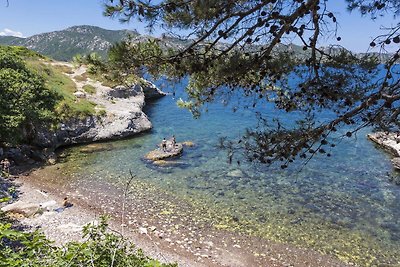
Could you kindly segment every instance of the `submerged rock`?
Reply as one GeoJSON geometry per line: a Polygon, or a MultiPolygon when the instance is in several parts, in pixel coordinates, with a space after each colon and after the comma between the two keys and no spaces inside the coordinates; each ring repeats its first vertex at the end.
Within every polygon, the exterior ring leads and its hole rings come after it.
{"type": "Polygon", "coordinates": [[[237,170],[233,170],[227,173],[227,176],[232,177],[243,177],[244,175],[244,173],[239,169],[235,169],[237,170]]]}
{"type": "Polygon", "coordinates": [[[186,141],[181,143],[183,144],[181,145],[188,147],[194,147],[195,145],[195,143],[191,141],[186,141]]]}

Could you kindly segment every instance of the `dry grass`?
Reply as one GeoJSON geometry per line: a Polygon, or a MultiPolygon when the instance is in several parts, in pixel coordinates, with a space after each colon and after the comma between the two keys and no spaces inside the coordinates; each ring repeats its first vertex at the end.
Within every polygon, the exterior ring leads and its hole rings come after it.
{"type": "Polygon", "coordinates": [[[68,66],[64,65],[53,65],[53,68],[61,72],[68,74],[73,74],[74,72],[72,68],[68,66]]]}

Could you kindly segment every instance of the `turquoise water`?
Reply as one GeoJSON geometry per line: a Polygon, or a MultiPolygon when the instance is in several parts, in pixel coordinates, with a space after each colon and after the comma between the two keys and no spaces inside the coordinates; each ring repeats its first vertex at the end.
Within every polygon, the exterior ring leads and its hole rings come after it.
{"type": "MultiPolygon", "coordinates": [[[[123,184],[129,176],[129,169],[141,180],[155,185],[173,194],[217,210],[220,217],[213,219],[219,227],[279,241],[292,243],[302,247],[310,247],[336,256],[345,261],[358,263],[363,266],[382,264],[400,264],[400,186],[390,182],[390,177],[399,175],[392,170],[389,155],[374,146],[365,136],[371,129],[360,130],[356,138],[344,139],[331,151],[332,157],[328,158],[321,155],[310,161],[301,171],[301,162],[294,163],[285,171],[277,167],[252,164],[241,161],[241,165],[228,163],[227,152],[218,148],[220,137],[239,138],[247,128],[256,125],[257,121],[252,110],[238,110],[234,114],[230,108],[218,103],[207,107],[209,111],[196,120],[188,111],[178,108],[173,96],[168,96],[147,105],[145,111],[151,119],[154,127],[152,131],[130,139],[104,144],[105,150],[92,153],[82,153],[82,147],[74,147],[66,150],[66,162],[74,164],[74,177],[79,180],[94,179],[104,182],[123,184]],[[174,161],[172,165],[158,166],[145,161],[143,157],[147,152],[155,148],[163,137],[170,137],[174,134],[178,142],[191,141],[196,145],[192,148],[186,148],[182,156],[174,161]]],[[[271,116],[279,114],[272,109],[265,109],[264,112],[271,116]]]]}

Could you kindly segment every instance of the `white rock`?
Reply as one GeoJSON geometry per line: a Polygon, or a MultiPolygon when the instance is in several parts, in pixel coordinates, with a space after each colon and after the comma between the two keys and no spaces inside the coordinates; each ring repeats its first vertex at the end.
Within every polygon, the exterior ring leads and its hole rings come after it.
{"type": "Polygon", "coordinates": [[[40,203],[41,207],[44,208],[49,208],[56,207],[58,206],[56,201],[55,200],[51,200],[49,201],[40,203]]]}
{"type": "Polygon", "coordinates": [[[140,234],[146,234],[147,236],[148,233],[147,228],[141,227],[138,228],[140,234]]]}
{"type": "Polygon", "coordinates": [[[14,203],[13,203],[2,208],[0,209],[4,212],[8,212],[21,214],[26,217],[29,217],[33,215],[38,212],[41,208],[39,205],[39,204],[28,203],[24,203],[24,202],[19,201],[14,203]]]}
{"type": "Polygon", "coordinates": [[[78,98],[86,98],[86,94],[85,93],[81,91],[76,91],[78,92],[74,92],[73,95],[78,98]]]}

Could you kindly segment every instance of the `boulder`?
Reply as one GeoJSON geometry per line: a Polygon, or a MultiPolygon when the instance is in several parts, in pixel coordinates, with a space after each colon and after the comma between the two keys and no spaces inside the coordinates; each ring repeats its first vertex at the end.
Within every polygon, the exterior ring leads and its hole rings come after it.
{"type": "Polygon", "coordinates": [[[182,142],[182,145],[188,147],[194,147],[195,146],[194,142],[190,141],[189,141],[182,142]]]}
{"type": "Polygon", "coordinates": [[[39,204],[28,203],[24,203],[24,202],[19,201],[14,203],[13,203],[2,208],[0,209],[4,212],[14,214],[19,214],[23,216],[24,217],[29,217],[34,215],[35,214],[39,213],[42,208],[39,204]]]}
{"type": "Polygon", "coordinates": [[[177,143],[176,142],[175,147],[172,148],[170,144],[167,141],[167,147],[166,151],[164,151],[160,148],[158,148],[152,151],[145,155],[145,159],[151,160],[154,161],[159,161],[167,158],[176,157],[180,155],[183,151],[183,146],[181,143],[177,143]]]}
{"type": "Polygon", "coordinates": [[[121,98],[125,99],[127,98],[136,96],[141,93],[141,90],[135,86],[133,87],[117,86],[107,91],[104,95],[108,98],[121,98]]]}
{"type": "Polygon", "coordinates": [[[73,93],[74,96],[78,98],[86,98],[86,93],[85,93],[81,91],[76,91],[78,92],[73,93]]]}
{"type": "Polygon", "coordinates": [[[124,138],[151,129],[152,125],[147,116],[141,111],[125,111],[124,113],[118,114],[111,114],[108,116],[100,117],[93,115],[83,119],[75,118],[61,124],[60,124],[58,129],[54,132],[44,128],[42,128],[34,141],[34,144],[40,147],[50,147],[54,149],[62,146],[76,144],[88,143],[96,141],[112,140],[124,138]]]}
{"type": "Polygon", "coordinates": [[[374,142],[380,146],[387,150],[396,157],[400,157],[400,133],[396,133],[392,132],[393,133],[385,132],[375,132],[377,133],[368,134],[367,137],[374,142]]]}
{"type": "MultiPolygon", "coordinates": [[[[166,95],[167,94],[163,92],[152,83],[146,80],[143,80],[140,85],[138,85],[136,86],[140,86],[142,91],[143,91],[146,100],[151,100],[160,98],[166,95]]],[[[138,87],[137,89],[139,89],[138,87]]]]}

